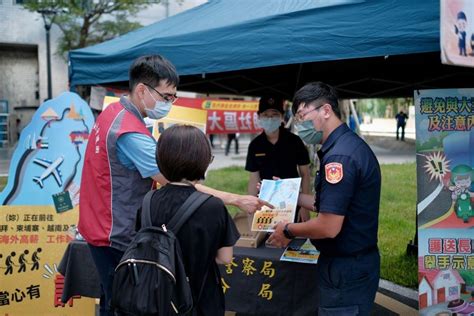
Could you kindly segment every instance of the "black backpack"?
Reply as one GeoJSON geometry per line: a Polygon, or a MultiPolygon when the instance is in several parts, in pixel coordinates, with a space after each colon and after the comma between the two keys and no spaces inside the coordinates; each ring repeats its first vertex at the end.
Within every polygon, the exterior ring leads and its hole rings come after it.
{"type": "MultiPolygon", "coordinates": [[[[163,316],[189,313],[193,308],[193,298],[184,267],[180,246],[176,234],[189,217],[211,196],[197,191],[192,193],[166,225],[159,227],[152,226],[151,219],[150,202],[155,191],[149,191],[143,200],[141,215],[141,228],[128,247],[115,270],[112,298],[112,308],[120,315],[156,315],[163,316]]],[[[204,283],[196,300],[196,305],[199,300],[204,283]]]]}

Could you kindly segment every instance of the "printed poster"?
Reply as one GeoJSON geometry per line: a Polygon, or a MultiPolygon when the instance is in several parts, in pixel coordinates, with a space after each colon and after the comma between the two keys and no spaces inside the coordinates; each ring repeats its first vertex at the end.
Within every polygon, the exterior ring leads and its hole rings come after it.
{"type": "Polygon", "coordinates": [[[418,215],[419,269],[419,302],[421,315],[433,315],[444,312],[456,313],[460,315],[471,315],[474,311],[472,296],[474,292],[474,254],[473,250],[474,238],[474,172],[474,89],[451,89],[447,90],[421,90],[415,92],[416,120],[416,139],[418,198],[417,211],[418,215]]]}
{"type": "Polygon", "coordinates": [[[474,67],[474,6],[472,0],[441,0],[441,50],[442,63],[452,65],[474,67]]]}
{"type": "Polygon", "coordinates": [[[256,211],[253,217],[252,226],[252,231],[261,231],[272,232],[274,231],[273,227],[280,222],[294,222],[299,193],[300,190],[301,178],[293,178],[289,179],[269,180],[262,180],[259,196],[259,198],[270,203],[275,208],[271,209],[265,205],[261,210],[256,211]]]}
{"type": "Polygon", "coordinates": [[[173,105],[168,115],[160,120],[153,120],[153,135],[157,140],[162,132],[166,129],[176,124],[183,124],[190,125],[194,126],[198,128],[204,133],[206,133],[207,112],[205,110],[190,108],[174,105],[173,105]]]}
{"type": "Polygon", "coordinates": [[[94,119],[89,106],[76,94],[68,92],[42,104],[35,113],[30,124],[23,129],[11,161],[7,185],[0,194],[0,295],[0,315],[18,316],[31,315],[93,315],[96,300],[83,297],[74,297],[65,304],[61,303],[62,288],[64,284],[64,278],[58,273],[57,268],[69,241],[73,239],[73,232],[78,219],[78,205],[84,153],[94,119]]]}
{"type": "MultiPolygon", "coordinates": [[[[144,119],[146,125],[150,130],[155,139],[158,139],[162,132],[167,128],[173,125],[178,124],[183,124],[190,125],[194,126],[198,128],[204,133],[206,133],[207,114],[206,110],[199,109],[195,108],[185,107],[174,104],[171,109],[167,116],[159,120],[155,120],[147,118],[144,119]]],[[[109,105],[120,100],[121,99],[117,97],[107,96],[104,99],[104,103],[103,108],[105,109],[109,105]]]]}
{"type": "MultiPolygon", "coordinates": [[[[163,120],[161,125],[153,126],[156,124],[150,120],[145,120],[146,123],[150,125],[150,129],[155,129],[154,135],[157,136],[167,125],[172,124],[174,119],[182,120],[184,118],[181,114],[184,110],[173,110],[179,107],[198,110],[187,112],[194,116],[192,125],[197,124],[196,126],[201,129],[205,126],[204,133],[210,134],[247,133],[257,133],[261,132],[261,128],[259,124],[257,111],[258,109],[258,101],[226,100],[218,100],[194,98],[179,97],[173,105],[172,110],[165,120],[163,120]],[[201,116],[205,114],[205,118],[203,123],[201,116]],[[199,117],[196,121],[195,117],[199,117]]],[[[119,97],[109,96],[103,97],[103,110],[111,103],[118,101],[119,97]]]]}

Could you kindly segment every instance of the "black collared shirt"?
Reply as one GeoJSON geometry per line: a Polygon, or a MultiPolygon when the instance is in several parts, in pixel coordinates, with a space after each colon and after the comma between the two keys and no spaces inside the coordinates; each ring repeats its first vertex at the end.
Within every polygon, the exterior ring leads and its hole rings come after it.
{"type": "Polygon", "coordinates": [[[312,240],[313,244],[325,255],[341,256],[359,253],[375,248],[377,244],[378,221],[381,185],[381,176],[379,164],[371,148],[356,134],[349,129],[346,124],[342,124],[332,132],[318,153],[321,167],[315,180],[316,201],[315,206],[317,211],[345,216],[341,231],[335,238],[312,240]]]}
{"type": "Polygon", "coordinates": [[[298,166],[306,165],[310,163],[308,152],[301,139],[296,135],[288,131],[284,128],[280,126],[278,141],[274,144],[269,142],[264,132],[257,136],[249,145],[246,163],[245,170],[252,172],[259,171],[260,179],[272,179],[273,176],[278,177],[283,179],[299,177],[298,166]]]}

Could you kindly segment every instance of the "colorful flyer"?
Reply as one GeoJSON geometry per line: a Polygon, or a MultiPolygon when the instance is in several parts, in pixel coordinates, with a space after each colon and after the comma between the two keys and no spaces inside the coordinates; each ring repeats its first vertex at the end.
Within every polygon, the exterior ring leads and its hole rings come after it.
{"type": "Polygon", "coordinates": [[[292,179],[268,180],[263,180],[261,186],[259,198],[272,204],[274,206],[273,210],[265,206],[254,214],[252,225],[252,231],[265,231],[270,232],[274,231],[273,227],[280,222],[294,222],[300,188],[301,178],[290,178],[292,179]]]}
{"type": "Polygon", "coordinates": [[[310,241],[309,239],[293,239],[290,243],[282,255],[279,261],[285,261],[303,263],[313,264],[317,264],[319,257],[320,253],[310,241]]]}
{"type": "Polygon", "coordinates": [[[448,89],[446,90],[421,90],[415,92],[416,120],[417,184],[418,199],[417,210],[418,217],[419,275],[419,302],[421,315],[434,315],[447,311],[461,315],[471,315],[474,311],[472,296],[474,292],[474,233],[474,182],[474,89],[448,89]]]}

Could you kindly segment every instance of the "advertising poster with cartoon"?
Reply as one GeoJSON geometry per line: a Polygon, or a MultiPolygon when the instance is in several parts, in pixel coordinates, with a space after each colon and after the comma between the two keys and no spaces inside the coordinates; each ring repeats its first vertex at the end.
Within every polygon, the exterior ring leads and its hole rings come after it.
{"type": "Polygon", "coordinates": [[[441,0],[441,21],[440,25],[441,39],[441,52],[442,62],[445,64],[465,66],[474,67],[474,6],[471,0],[441,0]]]}
{"type": "Polygon", "coordinates": [[[474,159],[474,89],[450,89],[448,90],[423,90],[415,91],[416,121],[416,135],[418,199],[417,211],[418,215],[419,263],[419,302],[421,315],[434,315],[441,313],[463,315],[474,315],[474,159]]]}
{"type": "Polygon", "coordinates": [[[64,281],[57,268],[69,241],[73,238],[78,215],[79,192],[85,149],[94,120],[90,107],[76,94],[67,92],[52,100],[46,102],[39,107],[29,124],[23,130],[11,161],[7,185],[0,194],[0,286],[0,314],[12,316],[21,315],[91,315],[94,311],[94,299],[75,297],[65,304],[60,302],[64,281]]]}

